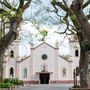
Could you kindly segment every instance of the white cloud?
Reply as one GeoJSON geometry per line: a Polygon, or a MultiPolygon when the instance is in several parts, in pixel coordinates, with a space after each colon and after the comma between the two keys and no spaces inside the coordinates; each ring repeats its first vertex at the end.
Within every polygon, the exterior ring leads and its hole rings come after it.
{"type": "MultiPolygon", "coordinates": [[[[57,26],[54,26],[53,24],[52,28],[49,27],[46,27],[45,25],[44,26],[41,26],[42,31],[44,29],[48,31],[49,31],[46,42],[48,42],[49,44],[55,45],[55,42],[58,41],[60,45],[59,47],[60,47],[60,49],[59,52],[60,54],[68,54],[69,53],[69,45],[68,45],[68,40],[66,39],[64,40],[64,35],[59,35],[60,34],[54,33],[57,30],[57,26]],[[62,42],[64,42],[62,43],[62,42]],[[64,41],[63,41],[64,40],[64,41]]],[[[35,34],[39,32],[36,29],[30,22],[24,23],[22,25],[21,29],[25,30],[25,31],[30,31],[32,34],[35,34]]],[[[20,46],[20,49],[24,51],[20,52],[20,54],[22,57],[23,55],[29,55],[30,54],[30,49],[29,49],[30,48],[28,43],[27,44],[26,43],[23,43],[23,45],[20,46]]],[[[38,41],[37,40],[34,40],[36,44],[38,44],[38,41]]]]}

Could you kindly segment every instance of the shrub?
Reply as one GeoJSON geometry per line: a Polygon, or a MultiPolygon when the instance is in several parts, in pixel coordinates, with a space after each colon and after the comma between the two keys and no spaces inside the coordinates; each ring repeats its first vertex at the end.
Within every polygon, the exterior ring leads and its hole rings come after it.
{"type": "Polygon", "coordinates": [[[23,85],[23,81],[21,80],[19,80],[17,85],[23,85]]]}
{"type": "Polygon", "coordinates": [[[5,83],[6,83],[10,82],[10,78],[7,78],[2,81],[5,83]]]}
{"type": "Polygon", "coordinates": [[[5,78],[1,84],[0,82],[0,88],[8,88],[14,85],[23,85],[23,81],[22,80],[18,80],[18,78],[13,79],[15,78],[6,78],[6,80],[5,78]]]}
{"type": "Polygon", "coordinates": [[[22,85],[23,83],[23,81],[22,80],[18,80],[16,77],[14,84],[17,85],[22,85]]]}
{"type": "Polygon", "coordinates": [[[23,83],[23,81],[22,80],[18,80],[18,78],[13,79],[15,78],[7,78],[2,81],[5,83],[11,83],[17,85],[22,85],[23,83]]]}
{"type": "Polygon", "coordinates": [[[9,83],[5,83],[3,82],[1,83],[0,84],[0,88],[8,88],[14,84],[9,83]]]}

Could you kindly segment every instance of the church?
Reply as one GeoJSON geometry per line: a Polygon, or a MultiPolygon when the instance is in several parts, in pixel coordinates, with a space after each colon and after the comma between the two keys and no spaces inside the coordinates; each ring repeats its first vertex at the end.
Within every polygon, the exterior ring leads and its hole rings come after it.
{"type": "Polygon", "coordinates": [[[57,42],[55,45],[56,46],[53,46],[45,42],[42,42],[40,45],[36,46],[31,46],[30,51],[31,51],[31,55],[26,57],[22,58],[19,57],[19,40],[15,40],[8,48],[5,53],[4,57],[3,68],[3,78],[18,78],[20,80],[24,80],[22,81],[26,84],[69,84],[73,83],[73,71],[79,64],[80,49],[78,43],[78,42],[79,41],[71,39],[73,40],[69,40],[70,49],[69,58],[65,58],[65,57],[59,55],[59,46],[57,42]]]}

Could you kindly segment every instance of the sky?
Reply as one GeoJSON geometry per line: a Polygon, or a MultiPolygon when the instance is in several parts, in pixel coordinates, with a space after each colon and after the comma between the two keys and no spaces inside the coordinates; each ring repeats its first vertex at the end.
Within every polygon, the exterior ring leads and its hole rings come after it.
{"type": "MultiPolygon", "coordinates": [[[[21,25],[21,29],[24,30],[24,34],[22,34],[20,35],[24,37],[20,38],[22,39],[20,43],[20,51],[23,51],[21,52],[20,53],[21,56],[28,55],[26,56],[30,55],[30,44],[32,40],[35,45],[36,45],[40,43],[41,42],[37,40],[40,39],[40,38],[42,36],[38,35],[38,30],[42,30],[44,29],[48,31],[49,32],[47,37],[46,38],[46,42],[54,46],[56,41],[60,42],[59,43],[59,46],[60,48],[59,52],[62,56],[63,54],[65,55],[69,54],[69,42],[68,38],[65,38],[65,35],[61,35],[53,32],[57,31],[61,32],[65,30],[66,26],[60,21],[60,17],[58,17],[56,13],[51,11],[55,10],[51,4],[51,2],[50,4],[51,0],[32,0],[32,3],[31,3],[29,8],[25,10],[24,14],[23,15],[23,19],[27,21],[26,22],[22,24],[21,25]]],[[[64,16],[66,14],[63,10],[59,8],[58,11],[59,9],[58,13],[59,15],[64,16]]],[[[72,0],[66,0],[68,3],[68,7],[71,4],[72,0]]],[[[59,0],[57,1],[61,1],[63,0],[59,0]]],[[[89,8],[88,10],[90,10],[89,8]]],[[[71,22],[70,24],[72,24],[71,22]]],[[[86,10],[87,12],[87,9],[86,10]]]]}
{"type": "MultiPolygon", "coordinates": [[[[45,41],[50,44],[54,46],[55,46],[55,42],[58,41],[59,42],[59,46],[60,50],[59,48],[59,54],[61,55],[65,54],[63,55],[67,55],[69,52],[69,48],[68,39],[64,39],[64,36],[56,33],[53,33],[57,30],[57,26],[55,25],[52,26],[52,28],[46,27],[45,25],[41,28],[47,30],[48,32],[48,36],[47,36],[45,41]]],[[[30,34],[35,36],[36,35],[38,34],[38,30],[33,26],[34,25],[29,22],[26,23],[22,24],[21,28],[23,31],[24,29],[26,33],[27,30],[28,34],[27,32],[25,36],[25,32],[24,35],[21,35],[22,39],[21,37],[20,47],[20,51],[23,51],[21,52],[20,52],[20,56],[26,56],[30,55],[30,44],[32,40],[31,41],[30,34]]],[[[43,42],[38,41],[39,37],[34,37],[33,40],[33,42],[35,46],[43,42]]]]}
{"type": "MultiPolygon", "coordinates": [[[[61,35],[53,32],[60,30],[58,31],[62,31],[66,29],[65,28],[66,26],[62,24],[61,26],[60,22],[61,24],[60,19],[54,12],[50,12],[54,10],[53,6],[50,4],[50,0],[33,0],[33,2],[31,3],[29,8],[25,10],[24,14],[23,15],[23,19],[26,20],[27,23],[23,23],[21,27],[21,29],[25,31],[24,34],[21,35],[25,37],[21,37],[23,38],[21,41],[20,47],[20,51],[23,51],[21,52],[20,52],[20,56],[25,56],[23,55],[27,56],[30,55],[30,44],[32,40],[32,34],[33,36],[33,43],[36,45],[40,43],[41,42],[37,40],[41,38],[40,37],[38,34],[38,30],[42,30],[44,29],[48,31],[49,32],[47,37],[46,38],[46,42],[54,46],[56,41],[60,42],[59,43],[59,52],[62,56],[63,54],[65,55],[69,54],[69,48],[68,39],[63,37],[66,35],[61,35]],[[37,38],[35,37],[36,35],[37,37],[37,38]]],[[[66,13],[64,12],[59,9],[60,10],[59,13],[60,15],[64,15],[66,13]]]]}
{"type": "MultiPolygon", "coordinates": [[[[59,46],[60,48],[59,52],[62,56],[63,54],[65,55],[69,54],[69,42],[68,38],[64,38],[65,35],[61,35],[53,32],[57,31],[61,32],[65,30],[66,26],[67,25],[62,24],[61,20],[60,22],[60,17],[58,17],[56,13],[51,11],[55,10],[51,4],[51,2],[50,4],[51,0],[32,0],[32,3],[31,3],[29,8],[25,10],[24,14],[23,15],[23,19],[27,21],[27,23],[22,24],[22,30],[24,30],[25,31],[23,35],[21,36],[24,36],[22,40],[20,45],[20,49],[24,51],[20,52],[21,57],[22,56],[31,54],[30,53],[30,44],[32,40],[35,45],[36,45],[40,43],[41,42],[37,40],[41,37],[38,34],[38,30],[42,30],[44,29],[48,31],[49,32],[47,37],[46,38],[46,42],[47,42],[52,45],[54,46],[55,42],[57,41],[59,42],[59,46]],[[33,41],[32,38],[32,34],[33,36],[33,41]]],[[[58,13],[59,15],[64,16],[66,13],[59,8],[58,11],[59,9],[58,13]]],[[[90,7],[89,9],[90,5],[89,7],[84,9],[85,14],[87,14],[87,11],[90,11],[90,7]]],[[[71,4],[72,0],[66,0],[68,3],[68,7],[71,4]]],[[[63,0],[59,0],[57,1],[61,1],[63,0]]],[[[70,24],[72,24],[71,21],[70,24]]],[[[88,0],[84,0],[86,1],[88,0]]]]}

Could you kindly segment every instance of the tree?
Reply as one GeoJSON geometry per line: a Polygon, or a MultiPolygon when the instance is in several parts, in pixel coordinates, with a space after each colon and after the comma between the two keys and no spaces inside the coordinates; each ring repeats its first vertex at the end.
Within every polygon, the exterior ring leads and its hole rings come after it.
{"type": "Polygon", "coordinates": [[[39,34],[43,37],[39,40],[41,41],[45,41],[46,36],[48,35],[48,31],[44,30],[40,30],[42,31],[39,31],[39,34]]]}
{"type": "Polygon", "coordinates": [[[5,28],[1,27],[0,34],[1,35],[0,38],[0,78],[2,81],[3,75],[3,59],[4,53],[7,47],[17,38],[18,34],[18,28],[23,19],[22,16],[24,12],[29,6],[32,0],[0,0],[0,19],[2,23],[2,25],[5,25],[7,22],[9,26],[9,31],[7,33],[3,33],[4,30],[5,32],[5,28]]]}
{"type": "Polygon", "coordinates": [[[90,51],[90,22],[89,24],[90,16],[90,10],[88,15],[88,13],[84,13],[85,9],[90,5],[90,0],[70,0],[73,3],[69,3],[69,0],[53,0],[52,1],[51,3],[55,9],[55,13],[59,16],[60,16],[60,20],[62,20],[62,23],[65,23],[67,25],[66,30],[62,33],[67,33],[67,30],[70,30],[68,31],[72,33],[68,33],[71,34],[75,33],[78,37],[78,39],[80,46],[80,59],[79,63],[80,73],[80,81],[81,87],[87,87],[88,85],[88,66],[90,62],[90,61],[87,57],[89,56],[88,52],[90,51]],[[59,14],[61,9],[63,10],[64,14],[66,14],[65,16],[61,16],[59,14]],[[72,25],[71,23],[72,21],[72,25]]]}

